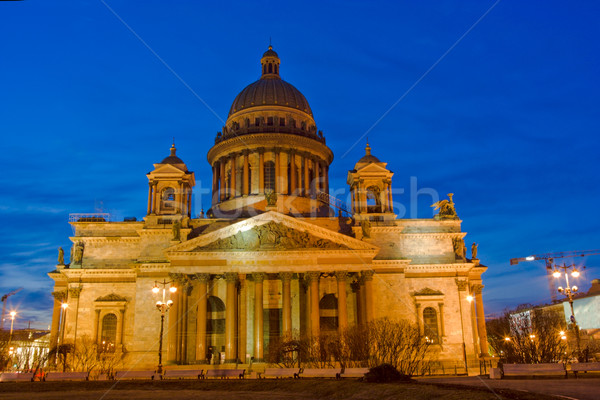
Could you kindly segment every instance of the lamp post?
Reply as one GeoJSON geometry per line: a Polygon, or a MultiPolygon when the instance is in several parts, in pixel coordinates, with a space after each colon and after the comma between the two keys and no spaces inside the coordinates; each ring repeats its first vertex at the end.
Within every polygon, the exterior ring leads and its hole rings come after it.
{"type": "MultiPolygon", "coordinates": [[[[159,341],[158,360],[158,364],[157,373],[162,374],[162,347],[163,343],[164,323],[165,316],[167,312],[172,305],[174,301],[166,299],[167,285],[171,285],[172,281],[163,280],[162,282],[155,281],[155,284],[151,291],[155,294],[158,294],[161,290],[160,284],[162,287],[162,300],[158,300],[156,303],[156,307],[161,314],[161,321],[159,341]]],[[[175,293],[178,289],[174,286],[170,286],[168,289],[170,293],[175,293]]]]}
{"type": "Polygon", "coordinates": [[[572,287],[569,282],[569,274],[568,270],[572,269],[571,273],[570,273],[573,278],[579,277],[580,273],[574,264],[568,266],[564,264],[561,266],[556,266],[554,272],[553,270],[553,275],[556,279],[560,279],[564,272],[564,274],[566,285],[563,289],[562,285],[558,287],[558,292],[566,296],[569,302],[571,313],[570,319],[573,325],[576,337],[577,355],[578,361],[581,355],[580,342],[579,328],[576,321],[574,312],[573,299],[574,294],[578,291],[578,287],[574,285],[572,287]],[[563,272],[560,271],[562,268],[563,272]]]}
{"type": "MultiPolygon", "coordinates": [[[[66,314],[68,306],[69,306],[67,302],[63,302],[61,305],[60,319],[61,323],[60,333],[60,337],[58,341],[57,346],[56,353],[57,351],[57,357],[55,357],[55,364],[59,363],[58,362],[58,356],[61,347],[64,343],[65,325],[66,314]]],[[[63,373],[66,368],[66,351],[65,353],[63,363],[63,373]]]]}
{"type": "Polygon", "coordinates": [[[9,314],[11,318],[11,325],[10,329],[9,340],[8,344],[10,348],[10,345],[12,340],[13,330],[14,321],[17,313],[14,311],[13,311],[9,314]]]}

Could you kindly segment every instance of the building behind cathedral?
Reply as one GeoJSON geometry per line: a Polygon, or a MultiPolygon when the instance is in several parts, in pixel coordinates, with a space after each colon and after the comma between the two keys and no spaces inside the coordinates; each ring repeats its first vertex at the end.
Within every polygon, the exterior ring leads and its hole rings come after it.
{"type": "Polygon", "coordinates": [[[280,59],[270,46],[261,59],[261,78],[243,89],[233,102],[225,125],[206,156],[212,169],[213,205],[204,216],[192,218],[192,191],[195,184],[194,174],[171,146],[170,154],[148,173],[147,216],[141,221],[110,222],[99,216],[81,216],[72,221],[74,236],[69,264],[60,263],[49,275],[55,282],[50,347],[87,337],[110,351],[125,352],[125,364],[133,369],[156,368],[161,315],[154,304],[162,298],[151,291],[158,281],[178,289],[169,298],[174,302],[166,315],[162,364],[204,364],[208,361],[228,363],[266,360],[273,338],[296,336],[314,337],[322,333],[333,333],[384,317],[411,320],[431,342],[439,360],[454,363],[474,361],[487,354],[481,275],[486,269],[474,256],[468,260],[460,221],[451,198],[438,204],[440,213],[432,219],[397,219],[392,204],[392,171],[366,147],[365,154],[348,173],[347,183],[352,196],[349,210],[336,210],[329,194],[328,172],[334,156],[316,125],[309,103],[299,90],[280,78],[280,59]]]}

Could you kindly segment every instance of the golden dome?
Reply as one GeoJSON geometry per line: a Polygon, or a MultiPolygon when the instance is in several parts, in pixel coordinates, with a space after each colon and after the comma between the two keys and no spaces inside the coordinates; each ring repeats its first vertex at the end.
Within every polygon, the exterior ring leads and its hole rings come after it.
{"type": "Polygon", "coordinates": [[[271,77],[267,78],[263,78],[249,85],[241,91],[235,99],[229,112],[229,116],[239,111],[246,110],[253,107],[273,105],[278,106],[287,107],[302,111],[312,116],[312,112],[306,99],[299,90],[289,83],[283,80],[277,74],[277,78],[271,77]]]}

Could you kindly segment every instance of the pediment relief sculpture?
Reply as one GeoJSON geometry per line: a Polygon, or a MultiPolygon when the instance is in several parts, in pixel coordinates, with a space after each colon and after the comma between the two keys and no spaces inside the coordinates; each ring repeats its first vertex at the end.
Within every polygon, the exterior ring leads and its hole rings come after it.
{"type": "Polygon", "coordinates": [[[127,301],[127,299],[121,296],[114,293],[112,293],[101,297],[99,297],[94,301],[99,302],[110,302],[123,301],[127,301]]]}
{"type": "Polygon", "coordinates": [[[423,289],[422,289],[419,291],[414,293],[414,296],[437,296],[442,295],[444,294],[440,291],[436,290],[427,287],[423,289]]]}
{"type": "Polygon", "coordinates": [[[290,228],[283,224],[274,222],[270,222],[253,228],[246,231],[240,231],[233,235],[213,242],[195,249],[192,251],[212,251],[217,250],[236,251],[259,250],[284,250],[307,249],[348,249],[347,246],[325,239],[313,236],[308,233],[290,228]]]}

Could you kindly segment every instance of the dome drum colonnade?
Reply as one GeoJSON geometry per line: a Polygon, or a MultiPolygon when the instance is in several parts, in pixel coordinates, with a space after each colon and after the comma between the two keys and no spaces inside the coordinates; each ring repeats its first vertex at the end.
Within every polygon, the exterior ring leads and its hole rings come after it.
{"type": "Polygon", "coordinates": [[[223,133],[219,132],[207,156],[213,172],[212,190],[213,198],[213,211],[227,211],[248,207],[265,210],[265,195],[272,192],[278,194],[278,211],[286,213],[292,211],[303,213],[312,212],[320,206],[315,197],[317,191],[328,192],[328,171],[334,155],[326,145],[322,132],[317,130],[310,107],[306,99],[295,87],[281,79],[279,75],[279,58],[270,46],[261,59],[262,75],[260,79],[246,87],[234,100],[223,133]]]}
{"type": "Polygon", "coordinates": [[[285,271],[274,274],[259,272],[244,274],[229,272],[219,275],[200,273],[192,275],[182,274],[171,274],[175,285],[178,289],[169,320],[168,349],[168,362],[181,364],[206,363],[207,346],[215,343],[207,342],[208,301],[210,290],[216,279],[224,279],[226,283],[225,322],[225,362],[243,362],[247,351],[246,322],[251,319],[240,310],[240,299],[245,297],[247,288],[246,279],[254,281],[254,306],[252,310],[246,310],[245,314],[252,314],[254,342],[252,352],[256,363],[264,359],[264,310],[265,280],[280,279],[282,286],[282,303],[281,338],[291,338],[293,329],[292,314],[292,296],[291,281],[296,278],[302,280],[306,295],[305,304],[301,305],[307,310],[306,321],[300,322],[308,336],[318,337],[322,329],[319,284],[324,276],[335,276],[337,290],[337,329],[341,332],[349,326],[347,290],[349,284],[356,296],[356,303],[353,307],[356,311],[355,319],[360,326],[373,320],[373,270],[364,270],[359,272],[337,271],[329,273],[310,271],[303,274],[295,274],[291,271],[285,271]],[[195,333],[196,337],[195,360],[187,359],[188,338],[192,332],[187,332],[188,326],[186,319],[193,304],[188,298],[193,289],[197,290],[196,326],[195,333]]]}

